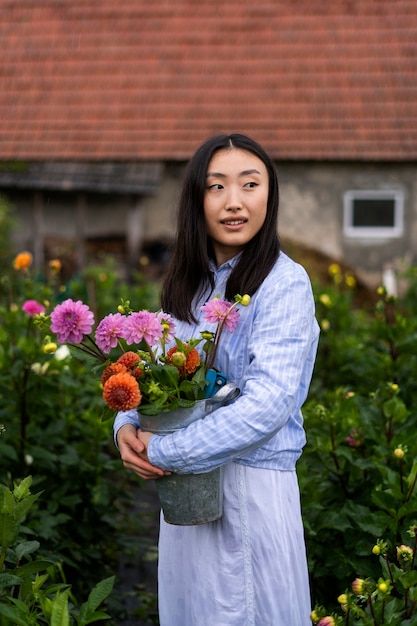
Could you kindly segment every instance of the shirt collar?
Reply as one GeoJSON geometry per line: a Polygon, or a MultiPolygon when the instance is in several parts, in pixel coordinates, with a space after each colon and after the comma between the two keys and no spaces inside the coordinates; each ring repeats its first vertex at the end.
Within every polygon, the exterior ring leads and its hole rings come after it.
{"type": "Polygon", "coordinates": [[[219,272],[219,271],[228,269],[231,270],[235,268],[241,258],[242,252],[239,252],[239,253],[224,263],[218,268],[217,267],[215,261],[212,259],[210,259],[210,269],[215,273],[219,272]]]}

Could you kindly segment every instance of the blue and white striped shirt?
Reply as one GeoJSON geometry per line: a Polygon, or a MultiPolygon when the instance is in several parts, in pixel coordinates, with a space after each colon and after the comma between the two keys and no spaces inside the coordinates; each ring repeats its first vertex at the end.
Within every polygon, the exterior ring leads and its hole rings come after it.
{"type": "MultiPolygon", "coordinates": [[[[242,393],[232,404],[218,409],[204,418],[175,433],[165,436],[152,435],[148,447],[148,459],[156,466],[179,473],[204,473],[231,461],[248,466],[279,470],[293,470],[306,442],[301,408],[307,396],[313,370],[319,338],[319,327],[315,317],[314,302],[310,281],[305,269],[281,252],[276,264],[252,298],[248,307],[237,306],[240,313],[239,325],[233,333],[224,330],[221,337],[215,365],[217,369],[226,374],[228,381],[239,387],[242,393]]],[[[224,288],[231,271],[239,259],[236,257],[218,268],[214,268],[215,286],[213,290],[204,294],[196,308],[197,325],[176,321],[176,336],[183,340],[199,336],[201,330],[215,330],[204,320],[200,305],[216,295],[224,296],[224,288]]],[[[134,410],[117,414],[114,426],[115,432],[123,425],[129,423],[139,427],[140,418],[134,410]]]]}

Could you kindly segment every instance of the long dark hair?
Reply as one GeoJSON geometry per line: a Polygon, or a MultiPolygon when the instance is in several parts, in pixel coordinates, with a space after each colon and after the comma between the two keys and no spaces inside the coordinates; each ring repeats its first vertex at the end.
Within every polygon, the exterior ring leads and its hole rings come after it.
{"type": "Polygon", "coordinates": [[[202,292],[208,285],[215,286],[209,263],[213,256],[213,252],[206,228],[204,212],[204,199],[208,166],[214,154],[219,150],[238,148],[254,154],[263,162],[268,172],[269,188],[266,218],[259,232],[246,244],[239,261],[228,279],[225,295],[226,299],[233,300],[236,293],[253,295],[270,271],[280,253],[280,245],[277,229],[279,197],[278,179],[274,165],[270,157],[260,145],[248,136],[237,134],[222,134],[214,136],[201,145],[190,161],[187,168],[178,207],[177,232],[170,265],[162,288],[161,303],[163,310],[184,321],[196,321],[192,308],[192,302],[197,293],[202,292]]]}

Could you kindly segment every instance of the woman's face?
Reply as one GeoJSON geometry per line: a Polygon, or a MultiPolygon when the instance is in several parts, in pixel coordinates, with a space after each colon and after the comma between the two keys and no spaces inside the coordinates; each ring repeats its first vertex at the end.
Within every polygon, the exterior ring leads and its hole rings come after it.
{"type": "Polygon", "coordinates": [[[258,233],[264,223],[267,211],[267,207],[269,184],[268,172],[263,162],[258,157],[247,151],[237,148],[219,150],[214,155],[209,164],[206,177],[206,186],[204,198],[204,210],[207,232],[211,240],[218,267],[244,249],[245,245],[258,233]]]}

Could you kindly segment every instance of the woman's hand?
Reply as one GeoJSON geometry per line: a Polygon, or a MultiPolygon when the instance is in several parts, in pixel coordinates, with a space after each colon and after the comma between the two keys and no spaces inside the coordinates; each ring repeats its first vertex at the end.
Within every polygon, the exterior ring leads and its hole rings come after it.
{"type": "Polygon", "coordinates": [[[142,433],[136,429],[133,425],[127,424],[119,429],[117,433],[117,441],[123,463],[126,468],[130,469],[143,479],[147,480],[159,478],[170,473],[165,471],[158,467],[154,466],[148,461],[147,454],[147,444],[151,436],[151,433],[142,433]],[[146,435],[143,440],[139,439],[139,433],[141,436],[146,435]]]}

